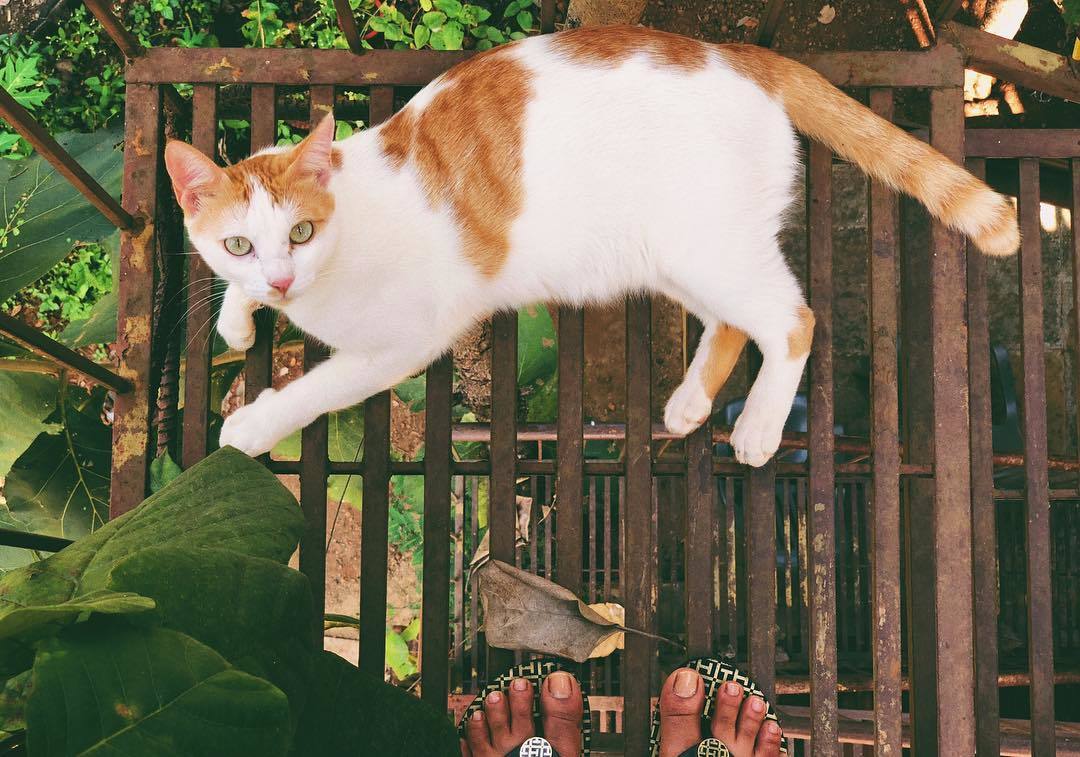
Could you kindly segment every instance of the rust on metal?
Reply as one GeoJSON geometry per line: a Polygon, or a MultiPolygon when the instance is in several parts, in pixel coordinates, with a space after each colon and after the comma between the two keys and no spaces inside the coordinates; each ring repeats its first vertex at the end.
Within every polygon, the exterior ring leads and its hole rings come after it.
{"type": "MultiPolygon", "coordinates": [[[[896,193],[878,182],[871,182],[869,201],[870,244],[869,249],[870,322],[872,370],[871,401],[873,459],[871,549],[873,580],[871,630],[874,677],[875,729],[875,754],[880,757],[901,755],[901,673],[900,500],[900,472],[897,345],[898,321],[898,297],[897,256],[899,221],[899,199],[896,193]]],[[[892,89],[873,89],[870,94],[870,106],[879,116],[892,121],[894,106],[892,89]]]]}
{"type": "Polygon", "coordinates": [[[1030,696],[1032,729],[1032,754],[1054,754],[1053,623],[1049,483],[1046,463],[1047,443],[1046,386],[1044,349],[1042,253],[1039,213],[1039,163],[1034,157],[1020,160],[1020,188],[1019,209],[1022,238],[1020,266],[1021,322],[1025,493],[1028,620],[1028,659],[1031,676],[1030,696]]]}
{"type": "Polygon", "coordinates": [[[558,399],[556,507],[557,529],[556,552],[557,579],[560,584],[578,596],[582,595],[583,518],[582,509],[584,485],[583,472],[584,442],[582,431],[584,383],[584,313],[579,309],[561,307],[558,314],[558,399]]]}
{"type": "Polygon", "coordinates": [[[105,386],[119,393],[127,393],[132,391],[135,385],[132,381],[117,374],[105,366],[96,363],[21,321],[0,311],[0,332],[18,342],[31,351],[81,375],[94,383],[105,386]]]}
{"type": "Polygon", "coordinates": [[[364,51],[360,36],[349,0],[334,0],[334,4],[338,25],[352,53],[363,55],[364,51]]]}

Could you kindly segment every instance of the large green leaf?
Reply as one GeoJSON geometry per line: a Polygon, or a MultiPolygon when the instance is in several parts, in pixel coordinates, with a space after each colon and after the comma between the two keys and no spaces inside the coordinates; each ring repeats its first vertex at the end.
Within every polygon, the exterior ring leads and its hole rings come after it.
{"type": "Polygon", "coordinates": [[[269,756],[286,754],[289,731],[288,703],[284,694],[269,682],[232,668],[222,656],[189,636],[167,629],[138,629],[114,623],[83,623],[42,644],[35,659],[32,688],[26,714],[28,729],[27,751],[30,757],[47,757],[78,754],[116,757],[269,756]]]}
{"type": "MultiPolygon", "coordinates": [[[[166,545],[183,549],[223,549],[285,563],[294,551],[305,522],[293,496],[260,463],[230,447],[219,450],[185,472],[135,510],[112,521],[58,553],[38,563],[11,571],[0,578],[0,620],[23,607],[58,604],[107,587],[109,574],[119,562],[146,548],[166,545]]],[[[7,656],[8,670],[23,663],[19,657],[7,656]]]]}
{"type": "Polygon", "coordinates": [[[518,313],[518,385],[527,385],[538,379],[549,380],[555,375],[557,360],[556,337],[554,326],[550,315],[545,305],[536,305],[520,309],[518,313]]]}
{"type": "Polygon", "coordinates": [[[38,435],[44,433],[53,434],[60,430],[59,425],[45,421],[55,409],[58,385],[56,377],[40,374],[2,371],[4,362],[0,361],[0,460],[0,477],[6,476],[17,458],[22,455],[38,435]]]}
{"type": "Polygon", "coordinates": [[[234,666],[269,680],[286,693],[294,713],[299,713],[307,694],[315,635],[312,621],[310,588],[306,576],[274,561],[216,549],[194,549],[163,546],[146,548],[119,563],[110,574],[109,587],[115,591],[134,592],[153,599],[157,606],[155,615],[165,627],[182,632],[213,648],[234,666]]]}
{"type": "Polygon", "coordinates": [[[51,605],[38,605],[15,608],[0,618],[0,640],[25,634],[29,631],[48,624],[57,624],[71,622],[84,613],[123,614],[146,611],[154,608],[156,603],[151,599],[136,593],[102,590],[92,592],[74,599],[51,605]]]}
{"type": "Polygon", "coordinates": [[[115,341],[118,309],[118,295],[115,291],[103,296],[92,308],[86,318],[70,322],[59,336],[59,340],[70,347],[75,348],[93,344],[111,343],[115,341]]]}
{"type": "MultiPolygon", "coordinates": [[[[0,167],[0,264],[4,274],[0,279],[0,302],[39,278],[67,255],[75,242],[99,241],[114,230],[113,225],[40,155],[36,154],[23,161],[3,161],[0,167]]],[[[60,135],[57,141],[113,196],[119,195],[122,173],[122,150],[118,148],[121,138],[119,130],[111,129],[86,134],[72,133],[60,135]]]]}
{"type": "Polygon", "coordinates": [[[291,754],[295,757],[356,754],[404,757],[460,754],[456,734],[445,714],[405,692],[359,670],[341,657],[329,652],[323,652],[317,656],[311,694],[295,734],[291,754]]]}

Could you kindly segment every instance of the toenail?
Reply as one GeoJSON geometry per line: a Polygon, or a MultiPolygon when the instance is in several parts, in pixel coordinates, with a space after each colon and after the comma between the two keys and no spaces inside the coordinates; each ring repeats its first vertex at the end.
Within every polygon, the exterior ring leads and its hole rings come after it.
{"type": "Polygon", "coordinates": [[[527,680],[520,678],[512,680],[512,688],[517,691],[522,691],[526,690],[527,686],[527,680]]]}
{"type": "Polygon", "coordinates": [[[483,721],[483,711],[478,710],[473,713],[472,718],[475,721],[483,721]]]}
{"type": "Polygon", "coordinates": [[[572,693],[572,688],[571,677],[566,672],[555,672],[548,677],[549,687],[550,692],[556,699],[568,699],[572,693]]]}
{"type": "Polygon", "coordinates": [[[501,699],[501,693],[497,691],[490,693],[488,697],[488,702],[493,703],[498,703],[501,699]]]}
{"type": "Polygon", "coordinates": [[[765,704],[764,700],[756,696],[752,696],[750,705],[752,710],[757,713],[761,713],[765,711],[765,704]]]}
{"type": "Polygon", "coordinates": [[[780,727],[776,723],[770,722],[766,726],[767,732],[772,735],[780,735],[781,731],[780,727]]]}
{"type": "Polygon", "coordinates": [[[681,670],[676,675],[673,688],[675,693],[682,698],[690,698],[697,692],[698,684],[698,675],[689,670],[681,670]]]}
{"type": "Polygon", "coordinates": [[[725,691],[728,695],[735,696],[739,694],[740,689],[739,685],[733,682],[728,682],[725,686],[725,691]]]}

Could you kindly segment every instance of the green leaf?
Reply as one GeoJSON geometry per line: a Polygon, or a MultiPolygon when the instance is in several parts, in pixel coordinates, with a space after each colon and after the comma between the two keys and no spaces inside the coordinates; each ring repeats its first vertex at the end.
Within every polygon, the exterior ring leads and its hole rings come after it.
{"type": "Polygon", "coordinates": [[[555,330],[550,314],[543,304],[520,309],[518,313],[518,380],[521,385],[529,384],[539,379],[550,379],[555,375],[557,363],[557,347],[555,330]]]}
{"type": "Polygon", "coordinates": [[[1080,0],[1063,0],[1063,16],[1066,23],[1072,26],[1080,26],[1080,0]]]}
{"type": "Polygon", "coordinates": [[[464,30],[462,26],[456,22],[449,21],[443,30],[443,38],[446,50],[458,50],[462,49],[462,43],[464,39],[464,30]]]}
{"type": "MultiPolygon", "coordinates": [[[[75,242],[99,241],[114,231],[113,225],[39,155],[34,155],[24,161],[0,163],[0,206],[7,215],[0,221],[0,269],[6,273],[0,280],[0,302],[24,286],[35,281],[67,256],[75,242]]],[[[107,130],[86,134],[69,133],[58,136],[58,142],[113,196],[119,195],[122,170],[122,152],[117,146],[121,139],[119,130],[107,130]]]]}
{"type": "Polygon", "coordinates": [[[531,12],[523,10],[516,15],[516,21],[523,31],[528,31],[532,29],[533,21],[533,17],[531,12]]]}
{"type": "Polygon", "coordinates": [[[108,586],[115,591],[135,592],[156,602],[155,616],[164,627],[184,633],[214,649],[236,668],[266,679],[285,692],[295,715],[302,709],[309,682],[314,642],[310,587],[306,576],[274,561],[217,549],[195,549],[164,546],[145,548],[117,564],[110,573],[108,586]]]}
{"type": "Polygon", "coordinates": [[[491,49],[493,47],[493,43],[488,39],[480,39],[476,44],[475,49],[479,51],[483,51],[491,49]]]}
{"type": "Polygon", "coordinates": [[[70,755],[154,755],[161,757],[256,755],[285,755],[289,736],[288,704],[284,694],[266,681],[234,669],[212,649],[183,634],[165,629],[137,629],[109,623],[86,623],[43,643],[35,659],[32,688],[26,714],[28,729],[27,752],[34,757],[70,755]]]}
{"type": "Polygon", "coordinates": [[[106,590],[101,590],[88,593],[78,598],[51,605],[39,605],[15,608],[0,618],[0,640],[4,639],[36,635],[45,626],[71,623],[83,613],[123,614],[144,612],[155,607],[154,600],[133,592],[121,592],[106,590]]]}
{"type": "Polygon", "coordinates": [[[426,374],[421,374],[398,384],[393,390],[398,399],[407,405],[410,411],[417,412],[424,410],[426,406],[426,374]]]}
{"type": "Polygon", "coordinates": [[[397,633],[392,630],[388,629],[385,636],[386,663],[398,680],[404,680],[417,672],[416,662],[410,653],[407,642],[397,633]]]}
{"type": "Polygon", "coordinates": [[[407,642],[415,641],[419,636],[421,625],[421,619],[418,617],[413,619],[410,623],[401,633],[402,638],[407,642]]]}
{"type": "MultiPolygon", "coordinates": [[[[32,565],[8,572],[0,578],[0,623],[9,614],[30,606],[54,605],[85,596],[97,590],[108,588],[109,575],[118,563],[145,548],[166,545],[179,548],[223,549],[285,563],[294,551],[304,526],[303,516],[293,497],[264,466],[236,450],[227,446],[192,467],[131,512],[112,521],[58,553],[32,565]]],[[[124,439],[118,440],[118,449],[123,449],[124,439]]]]}
{"type": "Polygon", "coordinates": [[[46,419],[54,412],[57,398],[58,384],[56,377],[41,374],[8,372],[2,371],[4,363],[0,362],[0,459],[0,477],[6,476],[15,462],[41,433],[54,434],[62,429],[57,423],[49,423],[46,419]]]}
{"type": "Polygon", "coordinates": [[[76,348],[94,344],[113,343],[116,338],[116,329],[118,309],[118,295],[115,291],[105,295],[95,304],[86,318],[81,319],[70,322],[59,336],[59,341],[72,348],[76,348]]]}
{"type": "Polygon", "coordinates": [[[514,16],[520,10],[528,4],[525,0],[512,0],[505,8],[503,12],[503,18],[506,19],[514,16]]]}
{"type": "MultiPolygon", "coordinates": [[[[364,415],[362,406],[358,406],[329,414],[328,421],[328,450],[330,459],[337,461],[351,461],[356,460],[364,438],[364,415]]],[[[362,479],[358,476],[331,476],[328,481],[327,498],[334,500],[342,500],[359,508],[362,498],[362,479]]],[[[301,432],[297,431],[274,446],[272,454],[276,459],[299,460],[301,448],[301,432]]]]}
{"type": "Polygon", "coordinates": [[[453,19],[458,17],[461,13],[463,6],[459,0],[434,0],[434,6],[445,13],[447,17],[453,19]]]}
{"type": "Polygon", "coordinates": [[[424,47],[429,42],[431,31],[426,25],[421,25],[416,27],[414,34],[414,44],[417,49],[424,47]]]}
{"type": "Polygon", "coordinates": [[[420,0],[420,5],[423,11],[430,11],[433,6],[431,0],[420,0]]]}
{"type": "Polygon", "coordinates": [[[432,755],[455,755],[460,753],[456,732],[444,713],[378,678],[365,674],[345,660],[330,652],[322,652],[316,658],[311,694],[294,736],[292,756],[364,754],[403,757],[428,757],[432,755]]]}
{"type": "Polygon", "coordinates": [[[160,456],[156,458],[151,462],[150,469],[150,488],[152,493],[156,493],[181,474],[182,470],[166,451],[160,456]]]}
{"type": "Polygon", "coordinates": [[[487,39],[491,43],[498,44],[502,44],[506,42],[506,39],[502,32],[497,27],[487,27],[487,39]]]}
{"type": "Polygon", "coordinates": [[[516,31],[509,34],[509,39],[513,41],[523,39],[527,36],[522,32],[516,31]]]}
{"type": "Polygon", "coordinates": [[[424,13],[421,19],[423,25],[431,30],[435,30],[441,28],[447,19],[446,15],[440,11],[431,11],[424,13]]]}

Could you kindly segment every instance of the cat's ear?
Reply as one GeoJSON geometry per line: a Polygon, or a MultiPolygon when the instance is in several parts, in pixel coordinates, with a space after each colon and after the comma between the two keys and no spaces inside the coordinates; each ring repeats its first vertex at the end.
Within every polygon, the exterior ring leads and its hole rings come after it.
{"type": "Polygon", "coordinates": [[[296,146],[290,171],[313,178],[324,187],[328,182],[333,168],[333,141],[335,133],[335,122],[332,114],[327,114],[319,122],[306,138],[296,146]]]}
{"type": "Polygon", "coordinates": [[[165,164],[171,179],[177,200],[186,214],[193,214],[198,211],[203,197],[214,190],[226,177],[224,171],[198,149],[179,140],[169,140],[165,150],[165,164]]]}

